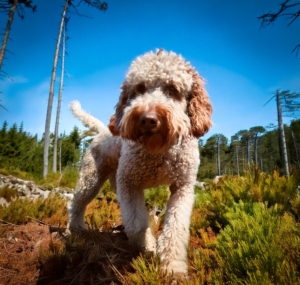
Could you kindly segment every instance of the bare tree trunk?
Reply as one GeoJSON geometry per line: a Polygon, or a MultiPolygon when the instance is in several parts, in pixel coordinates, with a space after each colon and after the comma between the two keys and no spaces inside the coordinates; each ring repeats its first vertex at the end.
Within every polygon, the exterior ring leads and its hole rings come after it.
{"type": "Polygon", "coordinates": [[[65,30],[65,23],[64,25],[62,43],[62,50],[61,71],[60,84],[57,109],[56,119],[54,136],[53,155],[53,172],[56,172],[57,170],[57,145],[58,137],[59,123],[61,106],[62,96],[63,87],[64,77],[64,68],[65,48],[65,41],[66,37],[65,30]]]}
{"type": "Polygon", "coordinates": [[[254,149],[255,155],[255,165],[258,166],[258,161],[257,148],[257,144],[258,138],[256,133],[254,142],[255,144],[254,145],[255,151],[254,149]]]}
{"type": "Polygon", "coordinates": [[[236,156],[237,170],[237,174],[240,175],[239,168],[239,161],[238,150],[238,146],[236,146],[236,156]]]}
{"type": "Polygon", "coordinates": [[[7,43],[9,36],[11,28],[11,27],[14,17],[15,10],[18,4],[18,0],[13,0],[12,3],[12,5],[9,11],[9,17],[7,23],[4,37],[1,48],[0,53],[0,71],[2,70],[2,66],[6,49],[7,43]]]}
{"type": "Polygon", "coordinates": [[[62,32],[64,22],[68,6],[68,1],[70,0],[66,0],[65,3],[64,9],[62,15],[60,26],[58,34],[57,42],[55,51],[54,58],[50,88],[48,102],[46,120],[45,126],[44,141],[44,154],[43,177],[46,177],[48,172],[48,157],[49,153],[50,137],[50,129],[51,117],[53,100],[54,92],[54,88],[56,76],[56,69],[58,58],[60,43],[62,32]]]}
{"type": "Polygon", "coordinates": [[[218,137],[217,140],[217,160],[218,176],[222,175],[221,174],[220,163],[220,137],[218,137]]]}
{"type": "Polygon", "coordinates": [[[59,159],[60,157],[59,164],[59,169],[61,175],[62,172],[62,164],[61,166],[62,162],[62,138],[63,138],[61,135],[60,140],[60,144],[59,159]]]}
{"type": "Polygon", "coordinates": [[[295,149],[297,160],[298,168],[300,168],[300,156],[297,144],[293,131],[291,131],[293,141],[295,149]]]}
{"type": "Polygon", "coordinates": [[[279,131],[280,147],[282,155],[282,157],[284,165],[284,172],[287,177],[289,174],[289,168],[288,161],[286,144],[284,128],[282,117],[282,109],[280,99],[280,95],[277,89],[276,94],[277,109],[278,115],[278,127],[279,131]]]}
{"type": "Polygon", "coordinates": [[[248,171],[250,171],[250,161],[251,157],[250,146],[250,140],[248,137],[247,142],[247,159],[248,171]]]}

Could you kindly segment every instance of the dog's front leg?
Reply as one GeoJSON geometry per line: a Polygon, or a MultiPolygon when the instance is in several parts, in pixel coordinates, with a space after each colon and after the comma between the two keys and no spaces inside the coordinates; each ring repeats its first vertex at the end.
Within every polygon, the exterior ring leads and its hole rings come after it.
{"type": "Polygon", "coordinates": [[[148,252],[156,253],[156,240],[152,234],[151,229],[149,223],[149,218],[148,213],[146,209],[145,204],[143,189],[138,189],[137,186],[130,183],[121,177],[117,177],[117,192],[118,198],[121,208],[122,219],[126,234],[127,234],[129,241],[132,245],[137,246],[141,250],[148,252]]]}
{"type": "Polygon", "coordinates": [[[178,181],[177,183],[170,186],[171,195],[167,205],[164,221],[164,227],[162,232],[158,239],[158,253],[160,256],[162,273],[178,275],[185,275],[188,269],[187,264],[187,251],[189,239],[189,232],[190,220],[194,199],[194,188],[192,183],[188,184],[186,183],[182,184],[178,181]]]}

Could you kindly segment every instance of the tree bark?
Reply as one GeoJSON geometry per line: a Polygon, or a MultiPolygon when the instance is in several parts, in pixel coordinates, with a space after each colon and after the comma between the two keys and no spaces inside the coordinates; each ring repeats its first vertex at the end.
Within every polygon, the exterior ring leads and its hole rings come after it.
{"type": "Polygon", "coordinates": [[[218,172],[218,176],[221,176],[220,160],[220,137],[217,137],[217,164],[218,172]]]}
{"type": "Polygon", "coordinates": [[[236,156],[237,170],[237,175],[239,176],[240,175],[239,166],[239,161],[238,150],[238,146],[236,145],[235,149],[236,147],[236,156]]]}
{"type": "Polygon", "coordinates": [[[285,136],[284,127],[282,117],[282,110],[280,98],[280,94],[278,90],[277,89],[276,94],[277,109],[278,117],[278,126],[280,143],[280,147],[282,155],[282,157],[284,165],[284,172],[287,177],[289,174],[289,167],[287,154],[287,150],[285,136]]]}
{"type": "Polygon", "coordinates": [[[250,143],[250,138],[248,138],[247,141],[247,159],[248,171],[250,171],[251,159],[250,143]]]}
{"type": "Polygon", "coordinates": [[[295,149],[297,160],[298,167],[300,170],[300,156],[296,140],[294,134],[294,133],[295,132],[291,131],[293,141],[295,149]]]}
{"type": "Polygon", "coordinates": [[[50,85],[49,97],[48,100],[47,111],[45,127],[44,140],[44,150],[43,175],[44,179],[47,176],[48,172],[48,158],[49,154],[50,136],[50,129],[51,117],[53,101],[54,92],[54,88],[56,76],[56,69],[58,58],[59,49],[63,26],[65,20],[66,12],[67,14],[68,2],[70,0],[66,0],[62,15],[61,21],[59,29],[56,47],[55,51],[53,64],[52,75],[50,85]]]}
{"type": "Polygon", "coordinates": [[[59,92],[57,109],[56,118],[55,129],[54,136],[53,155],[53,172],[55,173],[57,170],[57,147],[58,135],[59,125],[61,106],[62,96],[64,77],[64,68],[65,48],[65,41],[66,37],[65,32],[65,23],[64,26],[63,30],[62,47],[62,56],[61,65],[62,63],[61,70],[60,85],[59,92]]]}
{"type": "Polygon", "coordinates": [[[0,52],[0,71],[2,70],[2,66],[6,49],[7,43],[9,36],[11,28],[11,27],[14,17],[15,10],[18,4],[18,0],[13,0],[12,6],[11,7],[9,11],[9,16],[6,27],[5,32],[4,38],[2,44],[0,52]]]}

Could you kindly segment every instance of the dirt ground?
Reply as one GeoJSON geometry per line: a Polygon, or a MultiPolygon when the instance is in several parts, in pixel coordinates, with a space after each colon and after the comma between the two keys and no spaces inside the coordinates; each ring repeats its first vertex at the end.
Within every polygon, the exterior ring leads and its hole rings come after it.
{"type": "Polygon", "coordinates": [[[127,244],[127,238],[122,229],[108,229],[104,232],[94,231],[85,234],[81,234],[80,239],[62,236],[64,229],[52,227],[39,222],[31,222],[25,225],[15,225],[0,221],[0,285],[13,284],[19,285],[44,284],[54,284],[58,285],[63,284],[122,284],[117,277],[131,270],[130,261],[138,254],[127,244]]]}

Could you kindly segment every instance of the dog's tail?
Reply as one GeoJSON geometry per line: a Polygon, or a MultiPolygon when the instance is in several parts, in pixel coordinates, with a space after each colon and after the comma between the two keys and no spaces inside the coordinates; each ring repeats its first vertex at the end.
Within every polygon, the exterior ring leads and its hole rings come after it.
{"type": "Polygon", "coordinates": [[[97,133],[109,133],[111,136],[111,134],[107,126],[106,126],[99,120],[86,112],[81,108],[81,105],[78,100],[74,101],[69,104],[69,108],[74,116],[78,118],[83,124],[85,126],[91,130],[97,133]]]}

